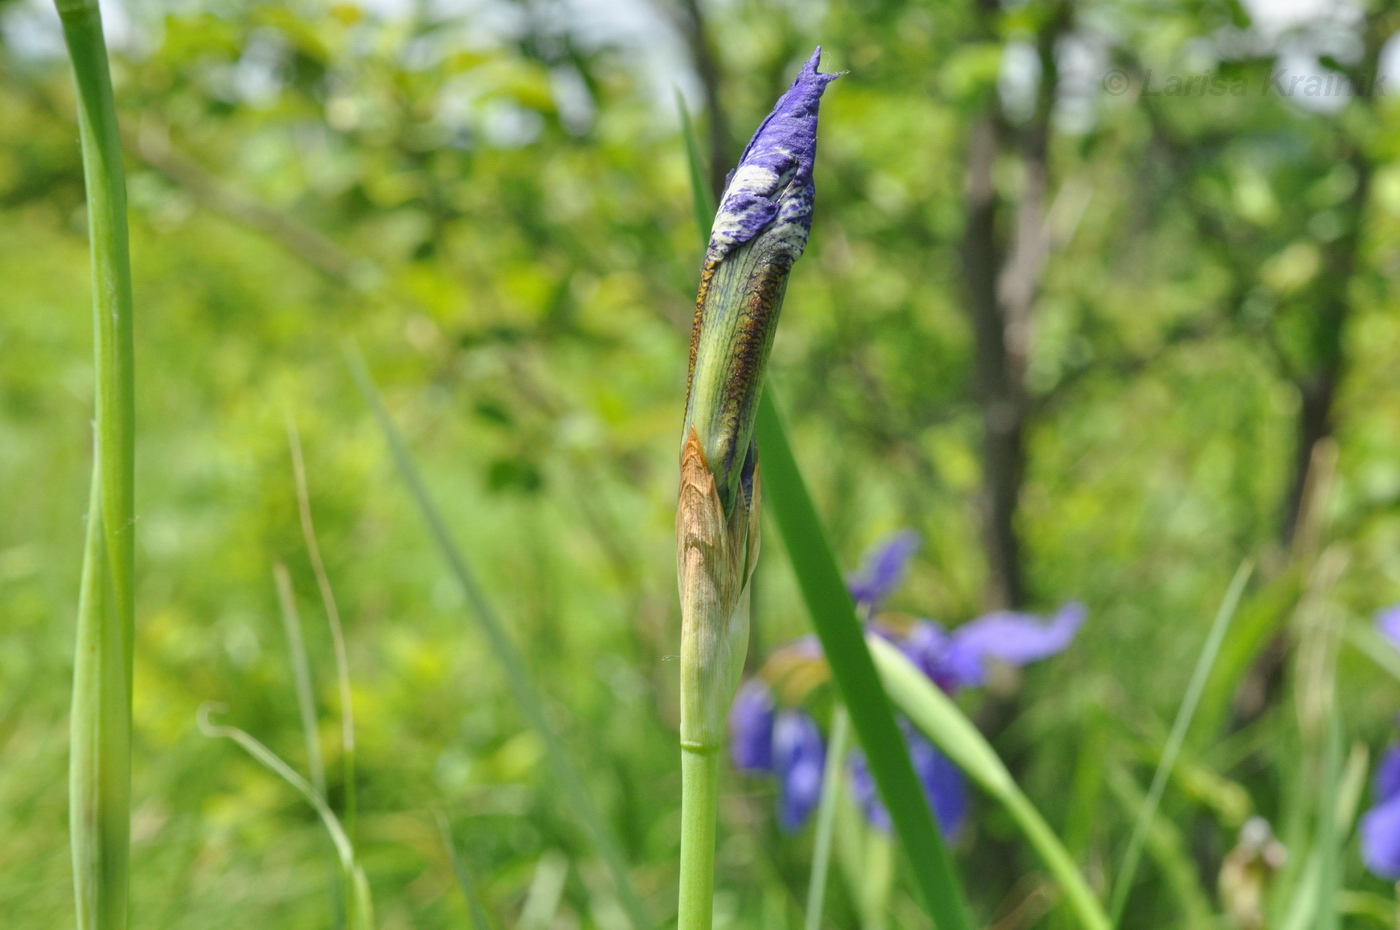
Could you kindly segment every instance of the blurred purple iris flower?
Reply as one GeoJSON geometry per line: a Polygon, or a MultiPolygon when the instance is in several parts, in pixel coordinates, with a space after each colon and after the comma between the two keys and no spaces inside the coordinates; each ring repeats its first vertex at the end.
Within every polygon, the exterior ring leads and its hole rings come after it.
{"type": "MultiPolygon", "coordinates": [[[[919,621],[900,636],[876,624],[871,629],[891,640],[932,681],[949,694],[984,684],[988,660],[1022,666],[1056,654],[1070,645],[1084,619],[1084,605],[1070,602],[1046,623],[1029,614],[1001,611],[987,614],[949,632],[933,621],[919,621]]],[[[774,775],[779,781],[779,824],[790,833],[800,828],[819,802],[826,751],[823,738],[812,716],[799,708],[780,708],[767,681],[755,677],[742,686],[730,711],[731,759],[740,772],[774,775]]],[[[967,794],[961,771],[909,722],[899,719],[918,776],[945,835],[955,834],[966,818],[967,794]]],[[[887,538],[866,554],[861,569],[847,579],[854,600],[871,613],[896,590],[919,543],[918,535],[908,529],[887,538]]],[[[861,753],[855,750],[850,757],[853,794],[870,824],[887,831],[890,822],[861,753]]],[[[805,637],[775,653],[775,659],[820,658],[820,647],[812,637],[805,637]]]]}
{"type": "Polygon", "coordinates": [[[868,551],[863,559],[861,568],[847,577],[848,590],[858,606],[874,611],[896,590],[903,579],[909,561],[920,547],[919,535],[913,530],[904,530],[894,534],[868,551]]]}
{"type": "Polygon", "coordinates": [[[1360,828],[1363,861],[1368,869],[1377,876],[1390,881],[1400,880],[1400,743],[1391,746],[1382,757],[1375,774],[1373,785],[1375,804],[1362,818],[1360,828]]]}
{"type": "MultiPolygon", "coordinates": [[[[898,721],[907,743],[913,765],[943,834],[949,836],[956,834],[964,821],[967,811],[967,798],[965,784],[960,770],[906,719],[902,717],[898,721]]],[[[890,817],[878,795],[878,791],[862,753],[852,752],[850,764],[853,795],[869,823],[887,833],[891,827],[890,817]]]]}
{"type": "Polygon", "coordinates": [[[781,786],[779,809],[779,823],[787,832],[796,832],[817,806],[821,795],[826,754],[825,742],[814,720],[805,712],[795,709],[784,709],[778,713],[773,727],[772,746],[773,770],[781,786]]]}
{"type": "MultiPolygon", "coordinates": [[[[1391,881],[1400,880],[1400,744],[1394,744],[1383,754],[1374,775],[1373,788],[1375,804],[1363,817],[1360,824],[1362,856],[1368,870],[1379,877],[1391,881]]],[[[1378,612],[1375,621],[1378,630],[1400,649],[1400,605],[1394,605],[1378,612]]]]}

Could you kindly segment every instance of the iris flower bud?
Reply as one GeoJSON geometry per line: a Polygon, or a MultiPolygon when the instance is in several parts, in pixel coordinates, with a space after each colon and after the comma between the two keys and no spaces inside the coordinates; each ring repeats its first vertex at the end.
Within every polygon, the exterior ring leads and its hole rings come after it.
{"type": "Polygon", "coordinates": [[[819,101],[827,84],[839,75],[818,73],[819,47],[751,139],[729,179],[714,221],[702,271],[692,335],[687,406],[682,442],[687,442],[693,430],[714,475],[726,515],[732,510],[749,453],[763,372],[774,335],[790,269],[805,248],[810,228],[815,189],[813,179],[819,101]]]}
{"type": "Polygon", "coordinates": [[[759,486],[753,432],[762,379],[790,269],[806,245],[814,197],[813,170],[819,102],[826,85],[837,76],[818,73],[819,47],[750,141],[729,180],[717,212],[702,269],[692,341],[677,520],[677,562],[682,611],[681,676],[681,744],[688,749],[707,752],[718,748],[723,738],[725,714],[737,686],[747,648],[749,584],[757,556],[759,531],[759,486]]]}

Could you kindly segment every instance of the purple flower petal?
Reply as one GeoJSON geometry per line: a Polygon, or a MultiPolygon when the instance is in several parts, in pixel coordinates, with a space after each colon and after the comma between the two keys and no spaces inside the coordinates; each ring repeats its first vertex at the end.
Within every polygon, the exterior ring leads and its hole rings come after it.
{"type": "Polygon", "coordinates": [[[790,265],[802,253],[810,227],[814,197],[813,168],[815,158],[819,103],[827,84],[840,75],[818,73],[821,51],[819,46],[800,72],[789,90],[780,98],[748,143],[734,172],[730,175],[713,225],[706,258],[707,267],[718,263],[731,251],[767,230],[790,265]]]}
{"type": "Polygon", "coordinates": [[[1372,808],[1365,814],[1360,823],[1362,857],[1368,870],[1380,878],[1390,881],[1400,880],[1400,799],[1395,799],[1372,808]]]}
{"type": "Polygon", "coordinates": [[[944,836],[951,836],[959,830],[966,817],[967,807],[966,790],[962,775],[957,766],[911,725],[905,725],[905,730],[914,767],[944,836]]]}
{"type": "Polygon", "coordinates": [[[918,621],[899,645],[904,655],[927,677],[943,690],[951,694],[964,687],[980,684],[982,677],[980,659],[967,652],[953,649],[953,640],[941,626],[933,621],[918,621]]]}
{"type": "MultiPolygon", "coordinates": [[[[951,836],[959,830],[966,817],[967,803],[965,784],[961,773],[953,763],[905,719],[901,718],[900,725],[907,742],[914,768],[944,836],[951,836]]],[[[891,819],[881,799],[865,758],[861,752],[855,751],[850,756],[849,765],[853,795],[867,822],[877,829],[887,832],[891,829],[891,819]]]]}
{"type": "Polygon", "coordinates": [[[1396,647],[1400,649],[1400,604],[1396,604],[1378,611],[1375,616],[1375,624],[1378,630],[1390,640],[1396,647]]]}
{"type": "Polygon", "coordinates": [[[1030,614],[1005,611],[989,614],[972,621],[953,631],[947,661],[949,665],[959,670],[968,686],[981,685],[985,674],[984,659],[990,658],[1017,666],[1025,665],[1059,653],[1071,643],[1085,617],[1085,608],[1081,603],[1071,602],[1060,609],[1047,625],[1030,614]]]}
{"type": "Polygon", "coordinates": [[[771,692],[765,683],[754,678],[741,685],[729,712],[731,761],[739,771],[754,773],[773,772],[773,753],[775,706],[771,692]]]}
{"type": "Polygon", "coordinates": [[[852,792],[858,806],[869,824],[883,832],[888,832],[892,825],[888,812],[878,796],[878,791],[863,753],[857,750],[851,753],[848,764],[851,780],[852,792]]]}
{"type": "Polygon", "coordinates": [[[826,753],[826,747],[814,720],[805,712],[798,710],[783,710],[778,713],[774,728],[773,747],[773,766],[779,780],[779,825],[786,832],[796,832],[803,824],[820,801],[826,753]]]}
{"type": "Polygon", "coordinates": [[[1389,802],[1400,794],[1400,742],[1388,748],[1377,765],[1373,782],[1373,791],[1378,804],[1389,802]]]}
{"type": "Polygon", "coordinates": [[[848,578],[848,586],[853,598],[859,605],[876,608],[898,587],[902,580],[909,561],[920,546],[920,537],[915,531],[906,529],[892,535],[873,546],[863,558],[862,567],[848,578]]]}

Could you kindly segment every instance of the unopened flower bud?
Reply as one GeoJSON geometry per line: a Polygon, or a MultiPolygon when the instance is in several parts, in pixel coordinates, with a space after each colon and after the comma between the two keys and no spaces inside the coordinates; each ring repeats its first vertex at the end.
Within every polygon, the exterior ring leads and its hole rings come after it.
{"type": "Polygon", "coordinates": [[[714,751],[722,744],[727,707],[735,693],[747,650],[749,586],[759,547],[759,483],[753,431],[763,374],[791,266],[804,250],[810,226],[814,191],[812,176],[819,102],[826,85],[836,76],[818,74],[819,47],[750,141],[729,180],[717,213],[702,270],[692,341],[677,520],[677,564],[682,612],[681,673],[681,742],[693,751],[714,751]]]}
{"type": "Polygon", "coordinates": [[[749,142],[729,179],[714,222],[702,270],[692,337],[687,407],[682,442],[694,431],[716,478],[719,496],[727,515],[734,504],[743,466],[749,452],[762,377],[777,324],[790,268],[806,247],[814,199],[813,175],[819,102],[826,85],[839,75],[818,73],[819,47],[749,142]]]}

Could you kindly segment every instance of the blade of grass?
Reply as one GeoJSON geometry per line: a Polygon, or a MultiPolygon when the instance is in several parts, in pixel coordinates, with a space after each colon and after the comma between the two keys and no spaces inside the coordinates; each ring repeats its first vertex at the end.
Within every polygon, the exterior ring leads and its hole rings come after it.
{"type": "Polygon", "coordinates": [[[294,418],[289,414],[285,420],[292,461],[301,527],[331,632],[340,700],[345,824],[351,838],[355,835],[356,805],[356,751],[353,701],[348,663],[348,653],[340,613],[319,548],[310,504],[309,489],[302,450],[294,418]]]}
{"type": "Polygon", "coordinates": [[[677,108],[680,116],[683,139],[685,143],[692,195],[692,206],[702,249],[706,248],[716,209],[714,199],[706,181],[703,161],[691,117],[678,88],[675,92],[677,108]]]}
{"type": "Polygon", "coordinates": [[[1339,824],[1338,791],[1341,778],[1343,737],[1340,717],[1334,705],[1330,714],[1325,739],[1321,789],[1318,799],[1317,845],[1320,865],[1315,930],[1337,930],[1338,922],[1337,899],[1341,890],[1341,875],[1339,865],[1342,830],[1339,824]]]}
{"type": "Polygon", "coordinates": [[[804,930],[819,930],[823,911],[837,807],[843,790],[843,776],[848,749],[850,721],[845,708],[837,707],[833,715],[818,812],[805,915],[804,930]]]}
{"type": "Polygon", "coordinates": [[[775,518],[812,622],[878,789],[935,924],[942,930],[957,930],[971,926],[969,914],[945,844],[914,771],[907,748],[871,656],[849,592],[825,538],[825,534],[789,446],[770,389],[765,389],[759,405],[756,429],[761,458],[765,500],[775,518]]]}
{"type": "Polygon", "coordinates": [[[298,791],[318,813],[336,848],[350,892],[351,908],[350,927],[354,930],[370,930],[374,926],[372,900],[366,876],[358,862],[353,843],[341,823],[320,793],[308,782],[270,749],[244,730],[231,726],[214,724],[210,718],[213,713],[224,711],[220,705],[205,702],[197,712],[197,725],[203,735],[212,738],[227,738],[233,740],[255,759],[298,791]]]}
{"type": "MultiPolygon", "coordinates": [[[[928,911],[940,930],[964,930],[972,925],[950,856],[913,769],[911,759],[864,641],[861,625],[789,445],[770,389],[765,388],[760,398],[756,425],[765,499],[776,520],[807,608],[880,794],[911,865],[928,911]]],[[[678,99],[692,185],[693,208],[702,249],[707,242],[715,204],[703,181],[702,160],[685,104],[678,99]]]]}
{"type": "Polygon", "coordinates": [[[1316,914],[1322,876],[1322,867],[1320,851],[1315,848],[1309,851],[1290,901],[1281,930],[1304,930],[1316,914]]]}
{"type": "MultiPolygon", "coordinates": [[[[1198,869],[1187,848],[1186,841],[1177,826],[1159,813],[1148,826],[1143,849],[1154,861],[1167,886],[1181,909],[1181,925],[1190,928],[1209,928],[1215,924],[1213,908],[1209,894],[1202,884],[1198,869]]],[[[1135,780],[1126,766],[1114,760],[1108,763],[1107,782],[1110,791],[1128,817],[1142,811],[1147,794],[1135,780]]]]}
{"type": "MultiPolygon", "coordinates": [[[[326,798],[326,765],[321,756],[321,737],[316,719],[315,691],[311,682],[311,662],[307,662],[307,644],[301,635],[301,613],[297,611],[297,598],[291,586],[291,575],[283,563],[277,562],[272,565],[273,584],[277,587],[277,605],[281,614],[281,626],[287,637],[287,654],[291,664],[291,677],[297,691],[297,712],[301,717],[301,732],[307,742],[307,769],[311,776],[311,786],[326,798]]],[[[330,884],[330,925],[338,930],[346,925],[346,910],[339,885],[334,880],[330,884]]]]}
{"type": "Polygon", "coordinates": [[[547,719],[543,700],[520,654],[468,566],[431,497],[404,442],[382,402],[358,350],[352,345],[346,347],[346,358],[357,385],[372,412],[389,447],[396,466],[449,569],[463,591],[506,678],[507,684],[531,727],[540,735],[545,748],[545,758],[554,781],[569,794],[572,808],[612,873],[617,893],[635,929],[648,930],[653,924],[634,888],[620,846],[605,825],[568,750],[547,719]]]}
{"type": "Polygon", "coordinates": [[[454,874],[466,900],[471,914],[474,930],[492,930],[492,926],[474,881],[465,863],[459,853],[451,833],[450,827],[445,816],[440,811],[437,815],[439,828],[444,844],[448,851],[454,874]]]}
{"type": "Polygon", "coordinates": [[[1270,926],[1306,926],[1315,916],[1323,875],[1318,849],[1319,808],[1335,684],[1335,664],[1341,636],[1340,616],[1330,594],[1351,561],[1347,549],[1333,544],[1311,560],[1295,610],[1287,620],[1295,643],[1292,653],[1292,698],[1296,728],[1279,732],[1273,741],[1282,799],[1280,805],[1281,841],[1291,853],[1284,869],[1272,882],[1270,926]]]}
{"type": "MultiPolygon", "coordinates": [[[[287,641],[300,718],[306,745],[308,768],[311,783],[323,798],[327,798],[327,787],[320,743],[312,677],[306,653],[302,627],[289,572],[281,561],[273,564],[273,574],[284,631],[287,641]]],[[[345,905],[341,887],[333,878],[330,883],[332,902],[332,927],[339,930],[345,926],[345,905]]]]}
{"type": "Polygon", "coordinates": [[[1137,818],[1113,890],[1110,909],[1111,926],[1116,927],[1120,921],[1141,855],[1148,828],[1155,816],[1176,759],[1183,744],[1223,640],[1253,569],[1252,561],[1246,560],[1236,572],[1209,631],[1193,672],[1149,789],[1145,803],[1137,818]]]}
{"type": "Polygon", "coordinates": [[[1035,849],[1056,880],[1084,930],[1107,930],[1109,923],[1099,903],[1080,874],[1071,856],[1018,786],[990,744],[947,695],[918,670],[893,644],[873,634],[866,641],[892,701],[974,781],[1002,804],[1035,849]]]}
{"type": "Polygon", "coordinates": [[[1343,634],[1344,640],[1400,682],[1400,649],[1372,626],[1363,624],[1355,624],[1346,627],[1343,634]]]}
{"type": "Polygon", "coordinates": [[[281,562],[277,562],[272,569],[285,633],[287,639],[299,711],[306,743],[311,784],[324,797],[326,793],[324,766],[320,748],[311,674],[306,654],[302,630],[289,572],[281,562]]]}
{"type": "Polygon", "coordinates": [[[568,859],[557,850],[546,850],[537,862],[515,930],[547,930],[554,925],[559,909],[569,870],[568,859]]]}
{"type": "Polygon", "coordinates": [[[74,77],[87,204],[93,296],[95,395],[95,457],[77,622],[70,756],[70,827],[77,923],[80,930],[123,930],[127,925],[130,799],[131,687],[134,615],[133,551],[134,439],[133,307],[127,229],[125,180],[108,58],[97,0],[56,0],[74,77]]]}
{"type": "Polygon", "coordinates": [[[1368,892],[1344,891],[1339,900],[1339,908],[1344,915],[1354,917],[1363,917],[1390,930],[1394,930],[1400,922],[1400,915],[1397,911],[1395,899],[1368,892]]]}

